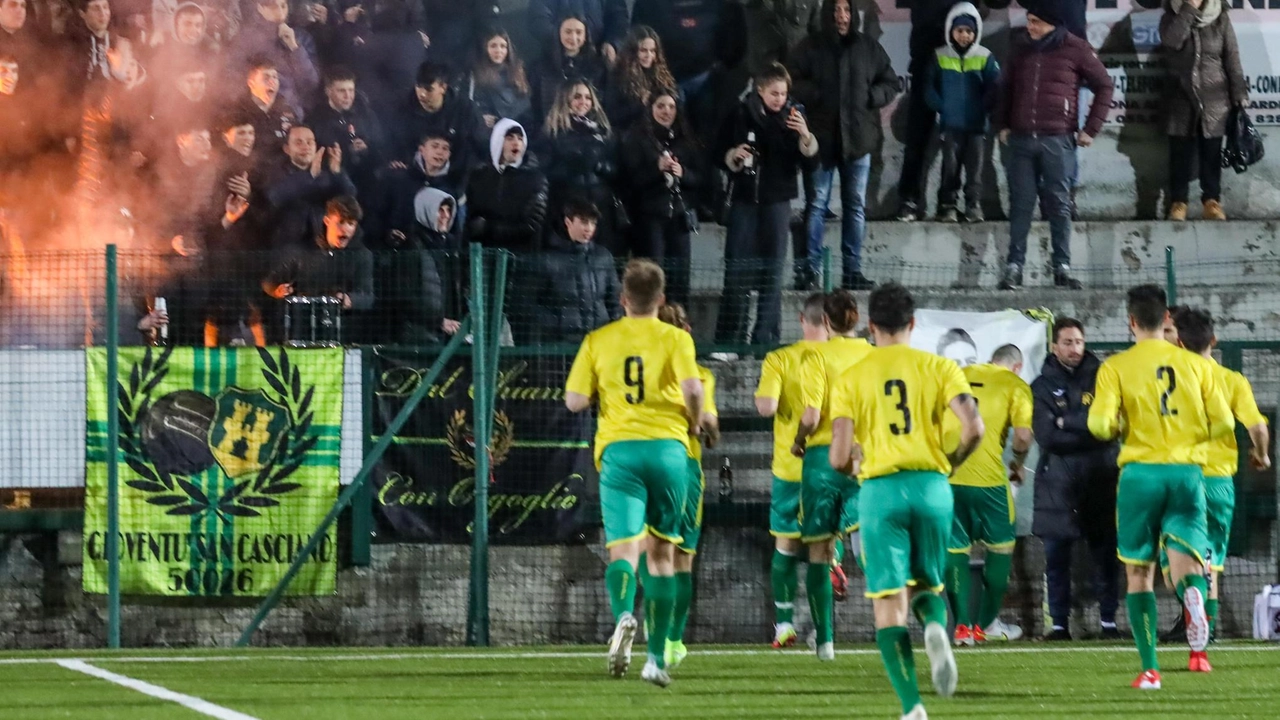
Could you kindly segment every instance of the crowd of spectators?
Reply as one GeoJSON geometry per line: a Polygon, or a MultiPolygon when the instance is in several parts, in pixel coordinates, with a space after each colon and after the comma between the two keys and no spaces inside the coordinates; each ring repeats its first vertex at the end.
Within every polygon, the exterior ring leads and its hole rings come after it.
{"type": "MultiPolygon", "coordinates": [[[[0,0],[0,192],[7,238],[31,248],[53,247],[85,203],[115,203],[132,221],[137,245],[169,254],[173,271],[142,300],[140,328],[171,324],[170,337],[191,343],[274,342],[284,338],[290,298],[334,298],[346,317],[342,339],[435,342],[455,332],[466,301],[466,243],[516,252],[515,340],[570,341],[617,315],[615,263],[629,256],[654,258],[668,270],[671,300],[688,302],[692,240],[702,222],[726,225],[725,284],[716,331],[718,343],[778,343],[787,249],[792,246],[797,286],[806,290],[820,283],[822,240],[836,182],[840,183],[842,286],[870,289],[860,264],[872,154],[882,145],[881,111],[901,93],[885,47],[867,33],[850,0],[789,0],[745,4],[724,0],[599,0],[532,0],[528,10],[529,47],[517,47],[504,27],[504,6],[436,0],[151,0],[0,0]],[[154,307],[155,296],[166,296],[169,315],[154,307]]],[[[997,132],[1009,172],[1011,239],[1002,288],[1020,287],[1028,227],[1037,206],[1052,226],[1054,275],[1059,286],[1079,288],[1068,266],[1078,148],[1092,144],[1110,104],[1111,81],[1083,35],[1075,0],[1034,0],[1003,68],[982,44],[982,14],[969,2],[913,1],[906,151],[898,191],[901,221],[923,219],[924,146],[940,130],[943,150],[937,220],[980,222],[985,139],[997,132]]],[[[1219,0],[1171,0],[1162,28],[1181,98],[1170,118],[1174,219],[1184,219],[1191,169],[1198,156],[1206,217],[1220,217],[1218,152],[1229,107],[1245,98],[1233,31],[1219,0]]]]}

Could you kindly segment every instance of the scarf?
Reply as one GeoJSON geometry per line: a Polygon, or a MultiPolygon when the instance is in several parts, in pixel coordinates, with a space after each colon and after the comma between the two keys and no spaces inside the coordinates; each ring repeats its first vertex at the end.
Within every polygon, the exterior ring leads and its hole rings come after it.
{"type": "MultiPolygon", "coordinates": [[[[1204,28],[1210,26],[1218,19],[1222,12],[1223,8],[1221,0],[1204,0],[1198,11],[1198,16],[1195,22],[1196,28],[1204,28]]],[[[1179,13],[1183,5],[1185,0],[1170,0],[1170,9],[1175,14],[1179,13]]]]}

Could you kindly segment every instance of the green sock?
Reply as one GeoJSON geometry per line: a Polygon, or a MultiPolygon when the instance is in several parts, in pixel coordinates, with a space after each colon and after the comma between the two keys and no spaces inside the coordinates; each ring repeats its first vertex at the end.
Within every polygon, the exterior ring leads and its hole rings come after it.
{"type": "Polygon", "coordinates": [[[946,602],[937,593],[925,591],[917,594],[911,603],[913,612],[922,625],[927,625],[931,623],[938,623],[945,628],[947,624],[946,602]]]}
{"type": "Polygon", "coordinates": [[[876,641],[891,683],[902,704],[903,714],[909,713],[921,700],[919,692],[909,633],[906,627],[898,626],[876,630],[876,641]]]}
{"type": "Polygon", "coordinates": [[[1127,595],[1126,602],[1130,624],[1144,670],[1158,670],[1156,649],[1158,634],[1158,610],[1154,592],[1131,593],[1127,595]]]}
{"type": "Polygon", "coordinates": [[[1216,623],[1219,606],[1219,599],[1208,599],[1205,603],[1205,609],[1208,616],[1210,626],[1211,636],[1216,635],[1216,623]]]}
{"type": "Polygon", "coordinates": [[[1208,600],[1208,580],[1203,575],[1195,574],[1189,574],[1177,583],[1175,588],[1178,596],[1186,605],[1184,600],[1186,589],[1193,587],[1199,589],[1202,600],[1208,600]]]}
{"type": "Polygon", "coordinates": [[[625,560],[616,560],[607,567],[605,577],[606,585],[615,622],[619,620],[624,613],[634,612],[636,589],[635,572],[629,562],[625,560]]]}
{"type": "Polygon", "coordinates": [[[640,588],[646,587],[651,576],[648,569],[647,560],[647,553],[642,552],[639,557],[637,568],[637,578],[640,588]]]}
{"type": "Polygon", "coordinates": [[[652,618],[652,630],[647,637],[647,647],[649,658],[660,668],[665,668],[665,645],[671,631],[673,608],[677,592],[676,578],[669,576],[652,576],[646,589],[646,618],[652,618]]]}
{"type": "Polygon", "coordinates": [[[965,553],[949,553],[946,572],[946,592],[956,619],[957,625],[970,625],[970,582],[969,555],[965,553]]]}
{"type": "Polygon", "coordinates": [[[985,559],[984,573],[983,578],[985,586],[982,597],[978,620],[981,627],[985,629],[997,618],[1002,607],[1004,598],[1009,582],[1012,560],[1012,555],[992,552],[988,552],[985,559]]]}
{"type": "Polygon", "coordinates": [[[837,537],[834,542],[833,565],[842,565],[845,550],[844,538],[837,537]]]}
{"type": "Polygon", "coordinates": [[[817,635],[816,641],[820,644],[833,641],[832,612],[833,594],[830,576],[830,567],[824,563],[810,563],[807,567],[806,585],[811,613],[817,635]]]}
{"type": "Polygon", "coordinates": [[[692,572],[676,572],[674,577],[676,590],[673,611],[673,618],[668,638],[673,641],[682,641],[688,619],[693,589],[692,572]]]}
{"type": "Polygon", "coordinates": [[[771,564],[771,582],[775,608],[775,622],[780,623],[792,623],[794,608],[794,601],[798,587],[798,580],[797,571],[799,560],[795,556],[786,555],[775,549],[771,564]]]}

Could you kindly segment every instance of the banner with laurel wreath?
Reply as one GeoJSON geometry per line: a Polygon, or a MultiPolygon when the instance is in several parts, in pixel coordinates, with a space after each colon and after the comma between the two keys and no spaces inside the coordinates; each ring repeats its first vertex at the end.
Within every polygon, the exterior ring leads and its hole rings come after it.
{"type": "MultiPolygon", "coordinates": [[[[224,349],[127,347],[119,349],[119,406],[106,407],[106,348],[87,349],[87,432],[83,586],[86,592],[106,592],[106,429],[109,411],[119,417],[121,590],[127,594],[186,596],[259,596],[267,594],[278,582],[335,501],[338,493],[342,407],[343,353],[341,349],[228,348],[224,349]]],[[[332,530],[289,587],[290,595],[320,595],[335,592],[337,542],[332,530]]]]}
{"type": "MultiPolygon", "coordinates": [[[[524,545],[583,543],[594,525],[587,495],[598,487],[591,449],[593,426],[590,414],[572,415],[564,406],[563,389],[571,358],[552,356],[509,356],[500,361],[493,432],[490,444],[489,510],[491,543],[524,545]]],[[[474,514],[476,440],[474,436],[470,357],[452,359],[375,468],[375,514],[380,540],[400,542],[469,543],[474,514]]],[[[375,437],[381,433],[420,382],[435,356],[409,352],[379,351],[372,356],[374,387],[364,389],[374,393],[372,428],[375,437]]]]}

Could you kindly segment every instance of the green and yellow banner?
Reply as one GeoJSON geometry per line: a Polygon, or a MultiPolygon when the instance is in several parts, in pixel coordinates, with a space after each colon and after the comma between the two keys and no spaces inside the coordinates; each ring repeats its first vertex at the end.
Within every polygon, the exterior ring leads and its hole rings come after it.
{"type": "MultiPolygon", "coordinates": [[[[340,349],[228,348],[128,348],[119,348],[119,405],[108,409],[106,385],[107,350],[87,349],[87,438],[83,584],[86,592],[106,593],[107,481],[107,413],[119,413],[120,533],[121,593],[178,596],[262,596],[276,585],[334,503],[338,494],[344,352],[340,349]]],[[[332,529],[288,588],[291,595],[327,595],[335,590],[337,547],[332,529]]]]}

